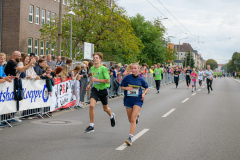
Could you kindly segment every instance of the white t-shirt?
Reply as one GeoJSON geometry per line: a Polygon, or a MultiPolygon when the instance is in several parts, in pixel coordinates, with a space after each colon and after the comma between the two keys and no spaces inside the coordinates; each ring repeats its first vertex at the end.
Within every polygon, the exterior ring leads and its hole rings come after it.
{"type": "Polygon", "coordinates": [[[211,69],[210,71],[206,70],[205,73],[206,74],[208,79],[210,79],[212,77],[213,73],[213,71],[211,69]]]}
{"type": "Polygon", "coordinates": [[[198,71],[198,78],[199,80],[203,80],[204,72],[202,71],[198,71]]]}

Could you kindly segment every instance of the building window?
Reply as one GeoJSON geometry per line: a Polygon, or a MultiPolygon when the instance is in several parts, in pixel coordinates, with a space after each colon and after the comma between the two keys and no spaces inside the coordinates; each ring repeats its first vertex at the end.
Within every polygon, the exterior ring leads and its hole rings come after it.
{"type": "Polygon", "coordinates": [[[67,4],[66,3],[66,0],[63,0],[63,5],[67,4]]]}
{"type": "Polygon", "coordinates": [[[35,54],[38,55],[38,39],[35,39],[35,54]]]}
{"type": "Polygon", "coordinates": [[[47,24],[50,25],[51,12],[47,11],[47,24]]]}
{"type": "Polygon", "coordinates": [[[51,54],[54,55],[55,51],[55,47],[53,43],[52,45],[52,49],[50,50],[52,50],[51,54]]]}
{"type": "Polygon", "coordinates": [[[39,24],[39,19],[40,9],[38,8],[36,8],[36,17],[35,24],[39,24]]]}
{"type": "Polygon", "coordinates": [[[45,10],[42,10],[42,25],[46,24],[45,23],[45,10]]]}
{"type": "Polygon", "coordinates": [[[33,23],[33,7],[34,6],[30,5],[29,16],[29,22],[32,23],[33,23]]]}
{"type": "Polygon", "coordinates": [[[49,42],[46,42],[46,55],[50,54],[49,53],[49,42]]]}
{"type": "Polygon", "coordinates": [[[41,41],[41,51],[40,55],[44,55],[44,41],[41,41]]]}
{"type": "Polygon", "coordinates": [[[32,53],[32,38],[29,38],[28,41],[28,54],[32,53]]]}
{"type": "Polygon", "coordinates": [[[67,0],[67,6],[70,6],[70,0],[67,0]]]}

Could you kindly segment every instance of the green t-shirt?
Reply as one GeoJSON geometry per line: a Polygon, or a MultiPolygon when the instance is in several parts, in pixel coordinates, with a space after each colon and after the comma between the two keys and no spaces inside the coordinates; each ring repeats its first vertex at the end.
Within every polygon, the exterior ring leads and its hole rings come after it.
{"type": "Polygon", "coordinates": [[[161,68],[157,69],[159,68],[155,68],[153,73],[155,74],[155,80],[161,80],[162,79],[161,75],[163,74],[163,70],[161,68]]]}
{"type": "MultiPolygon", "coordinates": [[[[95,66],[92,66],[90,70],[91,70],[92,76],[97,79],[110,79],[110,77],[108,69],[104,66],[100,66],[100,67],[96,69],[95,66]]],[[[110,83],[94,82],[93,81],[93,86],[97,89],[101,90],[106,89],[110,87],[110,83]]]]}

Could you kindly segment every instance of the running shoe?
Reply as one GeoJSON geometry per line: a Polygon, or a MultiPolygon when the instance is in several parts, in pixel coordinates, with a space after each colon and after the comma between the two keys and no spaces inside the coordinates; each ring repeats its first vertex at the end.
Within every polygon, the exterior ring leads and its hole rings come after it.
{"type": "Polygon", "coordinates": [[[213,91],[213,88],[211,88],[211,91],[213,91]]]}
{"type": "Polygon", "coordinates": [[[88,126],[84,132],[85,133],[89,133],[94,132],[94,127],[90,126],[89,127],[88,126]]]}
{"type": "Polygon", "coordinates": [[[114,127],[116,122],[115,115],[116,114],[112,113],[113,117],[111,120],[110,118],[111,126],[114,127]]]}
{"type": "Polygon", "coordinates": [[[211,91],[208,91],[208,95],[210,92],[211,91]]]}
{"type": "Polygon", "coordinates": [[[196,87],[195,90],[196,92],[196,87]]]}
{"type": "Polygon", "coordinates": [[[156,92],[159,93],[159,90],[156,92]]]}
{"type": "Polygon", "coordinates": [[[136,121],[136,124],[138,124],[140,115],[140,113],[138,113],[136,121]]]}
{"type": "Polygon", "coordinates": [[[186,88],[189,89],[189,87],[186,88]]]}
{"type": "Polygon", "coordinates": [[[192,91],[193,93],[193,90],[192,91]]]}
{"type": "Polygon", "coordinates": [[[126,140],[125,139],[125,143],[129,146],[133,145],[132,144],[132,141],[130,137],[126,140]]]}

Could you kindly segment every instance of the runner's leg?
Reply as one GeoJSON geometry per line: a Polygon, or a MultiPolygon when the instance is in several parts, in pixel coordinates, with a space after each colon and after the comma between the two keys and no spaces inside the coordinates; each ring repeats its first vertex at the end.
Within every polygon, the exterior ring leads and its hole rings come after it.
{"type": "Polygon", "coordinates": [[[109,105],[102,105],[105,112],[110,116],[112,115],[111,109],[107,106],[109,105]]]}
{"type": "Polygon", "coordinates": [[[133,135],[134,135],[134,134],[136,127],[136,119],[139,112],[141,108],[139,106],[135,105],[134,105],[131,113],[130,124],[131,122],[130,130],[130,134],[133,135]]]}
{"type": "Polygon", "coordinates": [[[94,123],[94,119],[95,113],[94,109],[96,104],[96,100],[93,98],[91,98],[90,101],[89,111],[90,123],[94,123]]]}

